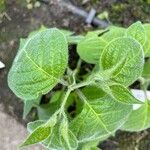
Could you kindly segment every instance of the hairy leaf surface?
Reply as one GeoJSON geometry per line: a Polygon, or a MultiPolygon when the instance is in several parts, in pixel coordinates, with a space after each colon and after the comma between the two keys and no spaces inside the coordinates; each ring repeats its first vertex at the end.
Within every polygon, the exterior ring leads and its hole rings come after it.
{"type": "Polygon", "coordinates": [[[62,81],[60,79],[64,72],[67,66],[68,58],[68,50],[66,38],[64,36],[60,31],[54,28],[52,29],[48,29],[40,32],[31,38],[29,38],[25,45],[22,48],[18,53],[15,59],[12,67],[9,73],[8,78],[8,82],[9,86],[18,97],[29,100],[38,98],[41,95],[46,93],[54,87],[57,83],[62,81]]]}
{"type": "Polygon", "coordinates": [[[51,119],[46,122],[47,123],[42,124],[41,120],[40,122],[36,122],[35,126],[34,124],[35,129],[33,131],[27,138],[21,146],[22,147],[38,143],[46,139],[51,134],[53,126],[56,124],[57,117],[54,115],[54,116],[50,118],[51,119]],[[39,125],[41,126],[38,126],[39,125]]]}
{"type": "Polygon", "coordinates": [[[130,37],[134,38],[135,39],[142,45],[144,45],[146,41],[146,37],[147,39],[145,29],[141,22],[139,21],[135,23],[128,27],[127,32],[127,36],[130,37]]]}
{"type": "Polygon", "coordinates": [[[110,78],[115,81],[127,86],[131,85],[139,76],[141,76],[144,64],[144,59],[143,50],[140,44],[135,40],[131,38],[121,37],[122,38],[117,38],[111,41],[105,48],[102,53],[100,61],[100,65],[103,70],[103,71],[108,70],[112,70],[112,74],[110,78]]]}
{"type": "MultiPolygon", "coordinates": [[[[71,122],[70,127],[73,132],[79,141],[81,143],[98,140],[102,139],[110,135],[111,135],[125,122],[132,109],[132,106],[123,104],[115,101],[113,99],[106,95],[95,99],[95,94],[93,98],[92,99],[91,91],[88,95],[87,91],[88,87],[87,87],[80,94],[80,99],[84,100],[85,104],[81,113],[71,122]]],[[[101,90],[95,87],[93,87],[97,92],[97,93],[101,92],[101,90]]]]}
{"type": "Polygon", "coordinates": [[[104,48],[111,40],[115,38],[122,37],[125,33],[125,29],[119,27],[115,27],[113,26],[105,30],[101,30],[93,31],[88,32],[84,39],[79,42],[77,47],[77,51],[81,58],[85,61],[89,63],[95,64],[98,63],[101,54],[104,48]]]}
{"type": "MultiPolygon", "coordinates": [[[[42,144],[49,150],[76,150],[78,146],[78,142],[76,138],[72,132],[68,127],[67,129],[67,133],[66,135],[68,139],[70,145],[70,149],[69,149],[67,144],[62,135],[62,130],[61,132],[62,126],[62,124],[60,127],[60,123],[57,123],[53,128],[51,132],[51,134],[49,134],[48,138],[41,142],[41,144],[42,144]]],[[[32,132],[38,128],[40,126],[46,122],[44,121],[39,120],[28,124],[28,129],[31,133],[32,132]]]]}

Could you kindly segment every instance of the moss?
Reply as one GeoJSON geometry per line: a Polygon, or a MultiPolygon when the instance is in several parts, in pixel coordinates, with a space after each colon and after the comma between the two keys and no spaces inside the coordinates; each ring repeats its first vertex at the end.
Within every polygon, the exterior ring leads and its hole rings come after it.
{"type": "Polygon", "coordinates": [[[112,7],[112,11],[116,13],[119,13],[124,11],[128,6],[127,4],[120,3],[118,4],[114,4],[112,7]]]}
{"type": "Polygon", "coordinates": [[[5,11],[6,7],[5,9],[5,0],[0,0],[0,13],[4,11],[5,11]]]}

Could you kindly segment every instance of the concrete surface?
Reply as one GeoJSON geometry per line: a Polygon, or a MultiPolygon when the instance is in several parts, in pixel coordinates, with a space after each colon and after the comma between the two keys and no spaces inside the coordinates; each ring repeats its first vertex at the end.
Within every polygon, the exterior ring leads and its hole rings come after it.
{"type": "MultiPolygon", "coordinates": [[[[2,105],[0,105],[0,150],[19,150],[18,145],[21,144],[27,135],[28,134],[26,129],[23,125],[16,121],[17,120],[7,114],[3,112],[3,110],[2,105]]],[[[32,146],[28,148],[24,148],[24,150],[44,150],[44,148],[43,148],[39,145],[35,145],[33,146],[32,146]]]]}

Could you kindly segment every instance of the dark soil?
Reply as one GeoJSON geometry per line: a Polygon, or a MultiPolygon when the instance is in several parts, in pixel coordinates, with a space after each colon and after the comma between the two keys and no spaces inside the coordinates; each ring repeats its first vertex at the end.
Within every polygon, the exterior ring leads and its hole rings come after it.
{"type": "MultiPolygon", "coordinates": [[[[19,45],[19,41],[20,37],[27,37],[28,33],[34,30],[39,28],[42,24],[49,27],[57,27],[62,28],[69,29],[78,33],[87,30],[87,26],[83,22],[85,21],[78,17],[73,15],[66,10],[58,6],[58,0],[51,0],[51,6],[42,5],[38,8],[35,8],[30,10],[26,8],[26,4],[21,0],[6,0],[5,9],[4,11],[8,14],[11,20],[5,17],[2,18],[2,23],[0,23],[0,60],[5,63],[6,67],[0,71],[0,104],[2,104],[5,112],[13,116],[20,122],[24,124],[28,121],[27,120],[23,121],[22,118],[23,105],[21,101],[14,95],[8,87],[7,82],[7,76],[9,69],[16,54],[19,45]]],[[[123,26],[127,26],[136,20],[140,20],[144,22],[150,22],[150,5],[149,5],[141,0],[92,0],[83,5],[81,0],[71,0],[73,4],[83,8],[88,11],[93,7],[100,13],[104,11],[109,11],[109,20],[114,24],[122,25],[123,26]]],[[[130,133],[118,131],[115,137],[113,137],[100,144],[100,147],[104,150],[150,150],[150,134],[149,130],[138,133],[130,133]]],[[[76,59],[78,58],[75,54],[71,52],[72,59],[76,59]]],[[[76,60],[73,61],[71,60],[73,67],[75,64],[76,60]]]]}

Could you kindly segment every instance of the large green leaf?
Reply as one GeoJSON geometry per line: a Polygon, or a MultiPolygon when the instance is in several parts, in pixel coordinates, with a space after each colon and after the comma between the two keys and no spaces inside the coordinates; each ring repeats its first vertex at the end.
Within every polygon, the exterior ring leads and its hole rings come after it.
{"type": "Polygon", "coordinates": [[[126,123],[123,125],[122,130],[131,131],[139,131],[144,130],[150,127],[150,102],[148,101],[147,101],[137,109],[136,110],[132,110],[132,112],[129,117],[126,123]]]}
{"type": "Polygon", "coordinates": [[[79,42],[77,47],[77,51],[81,58],[85,61],[89,63],[95,64],[98,63],[101,54],[104,48],[109,42],[115,38],[121,37],[124,36],[125,32],[124,33],[125,29],[124,28],[116,27],[112,26],[105,30],[101,30],[93,31],[88,32],[84,39],[79,42]]]}
{"type": "Polygon", "coordinates": [[[101,56],[100,63],[100,67],[104,70],[102,71],[111,70],[112,74],[110,77],[113,80],[126,86],[128,86],[132,84],[142,73],[144,63],[144,59],[143,50],[140,44],[135,40],[131,38],[123,37],[119,38],[117,38],[111,41],[105,48],[101,56]]]}
{"type": "Polygon", "coordinates": [[[8,82],[9,86],[16,95],[21,98],[29,100],[38,98],[40,95],[45,94],[54,87],[57,83],[62,81],[60,79],[64,72],[67,66],[68,58],[68,47],[66,39],[62,33],[57,29],[53,28],[54,29],[47,29],[38,33],[31,38],[30,37],[26,43],[18,53],[15,59],[12,67],[9,73],[8,78],[8,82]]]}
{"type": "MultiPolygon", "coordinates": [[[[106,95],[98,98],[94,98],[96,93],[92,96],[91,92],[87,93],[89,91],[87,86],[87,88],[83,89],[83,91],[78,93],[80,95],[80,99],[84,100],[85,104],[81,113],[70,123],[70,127],[73,132],[77,138],[80,144],[81,143],[90,142],[103,139],[110,135],[111,135],[121,126],[122,126],[127,119],[132,109],[132,106],[123,104],[113,100],[113,99],[106,95]]],[[[102,92],[101,91],[101,90],[95,87],[93,87],[95,92],[97,89],[97,94],[102,92]]]]}
{"type": "Polygon", "coordinates": [[[147,39],[145,29],[141,22],[139,21],[135,23],[128,27],[127,32],[127,37],[131,37],[135,39],[142,45],[144,45],[146,41],[146,37],[147,39]]]}

